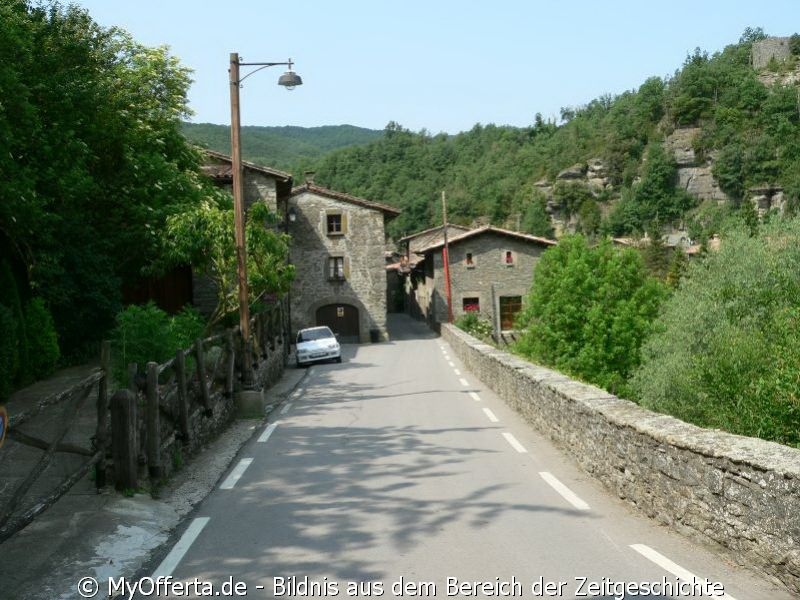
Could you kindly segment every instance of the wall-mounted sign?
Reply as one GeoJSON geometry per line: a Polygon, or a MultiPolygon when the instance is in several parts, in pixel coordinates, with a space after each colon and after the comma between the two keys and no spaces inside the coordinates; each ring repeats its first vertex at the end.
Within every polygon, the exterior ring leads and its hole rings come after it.
{"type": "Polygon", "coordinates": [[[344,317],[344,308],[343,306],[339,306],[338,308],[337,306],[337,317],[342,318],[344,317]]]}

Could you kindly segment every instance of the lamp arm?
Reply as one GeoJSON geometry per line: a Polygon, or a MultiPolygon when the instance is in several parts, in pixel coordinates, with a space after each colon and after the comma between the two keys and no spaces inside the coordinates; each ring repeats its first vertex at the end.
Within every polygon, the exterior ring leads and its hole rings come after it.
{"type": "Polygon", "coordinates": [[[238,62],[239,66],[259,66],[255,69],[239,79],[238,84],[241,85],[244,80],[250,76],[262,70],[273,66],[284,65],[288,66],[290,70],[294,62],[290,60],[287,62],[276,62],[258,63],[254,63],[238,62]]]}

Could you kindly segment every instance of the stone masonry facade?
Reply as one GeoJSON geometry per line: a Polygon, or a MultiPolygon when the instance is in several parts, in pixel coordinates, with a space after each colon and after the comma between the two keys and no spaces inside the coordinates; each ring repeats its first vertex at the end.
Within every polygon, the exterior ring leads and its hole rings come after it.
{"type": "Polygon", "coordinates": [[[596,387],[572,380],[562,374],[525,361],[480,342],[459,329],[445,324],[441,333],[467,368],[537,429],[566,451],[584,470],[643,513],[679,533],[728,553],[735,561],[766,573],[783,583],[791,593],[800,594],[800,450],[765,441],[697,427],[674,418],[651,412],[596,387]]]}
{"type": "MultiPolygon", "coordinates": [[[[543,251],[552,244],[546,240],[537,240],[529,236],[511,235],[489,227],[457,236],[449,245],[449,264],[454,320],[465,313],[465,306],[474,309],[473,301],[477,299],[480,315],[489,319],[499,328],[500,306],[501,298],[518,298],[523,301],[530,291],[535,267],[543,251]]],[[[426,278],[425,288],[430,290],[434,309],[433,318],[438,322],[447,322],[447,312],[444,266],[441,248],[437,247],[429,253],[425,260],[433,260],[432,277],[426,278]]]]}
{"type": "Polygon", "coordinates": [[[317,311],[323,307],[333,305],[347,305],[358,310],[358,341],[364,342],[387,339],[386,318],[385,219],[398,213],[389,207],[325,189],[312,184],[307,184],[295,190],[289,199],[288,209],[295,214],[295,221],[289,221],[288,229],[292,239],[290,259],[296,268],[296,276],[291,289],[291,332],[317,324],[317,311]],[[330,233],[328,217],[338,215],[341,232],[330,233]],[[341,259],[341,271],[337,271],[335,278],[331,277],[331,259],[341,259]]]}

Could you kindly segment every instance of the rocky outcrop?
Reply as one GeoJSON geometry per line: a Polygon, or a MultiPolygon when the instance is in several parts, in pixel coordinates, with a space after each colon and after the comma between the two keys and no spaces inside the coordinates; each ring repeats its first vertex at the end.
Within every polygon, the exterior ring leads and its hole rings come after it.
{"type": "Polygon", "coordinates": [[[700,134],[702,128],[696,127],[677,128],[665,139],[664,146],[674,157],[678,166],[678,186],[701,200],[715,200],[719,202],[728,201],[727,195],[721,190],[712,173],[713,158],[702,162],[698,161],[694,148],[695,137],[700,134]]]}

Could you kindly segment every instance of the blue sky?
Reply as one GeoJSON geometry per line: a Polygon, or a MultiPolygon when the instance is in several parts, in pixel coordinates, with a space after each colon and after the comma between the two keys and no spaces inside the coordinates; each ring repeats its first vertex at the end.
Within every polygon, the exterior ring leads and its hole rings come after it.
{"type": "Polygon", "coordinates": [[[304,127],[347,124],[381,130],[390,120],[414,131],[454,133],[470,129],[475,123],[522,126],[531,124],[537,111],[547,119],[558,117],[561,107],[582,105],[604,94],[616,94],[639,87],[649,76],[671,76],[696,46],[713,53],[738,40],[745,27],[761,27],[770,35],[787,36],[800,31],[800,0],[676,0],[653,2],[646,0],[569,1],[519,0],[406,0],[399,2],[348,0],[230,0],[221,3],[190,0],[76,0],[102,26],[119,26],[129,31],[136,40],[149,46],[168,45],[172,53],[194,72],[189,97],[195,122],[230,123],[227,65],[230,52],[238,52],[246,62],[274,62],[292,59],[305,84],[290,93],[275,85],[283,67],[272,67],[248,79],[240,93],[243,125],[295,125],[304,127]]]}

